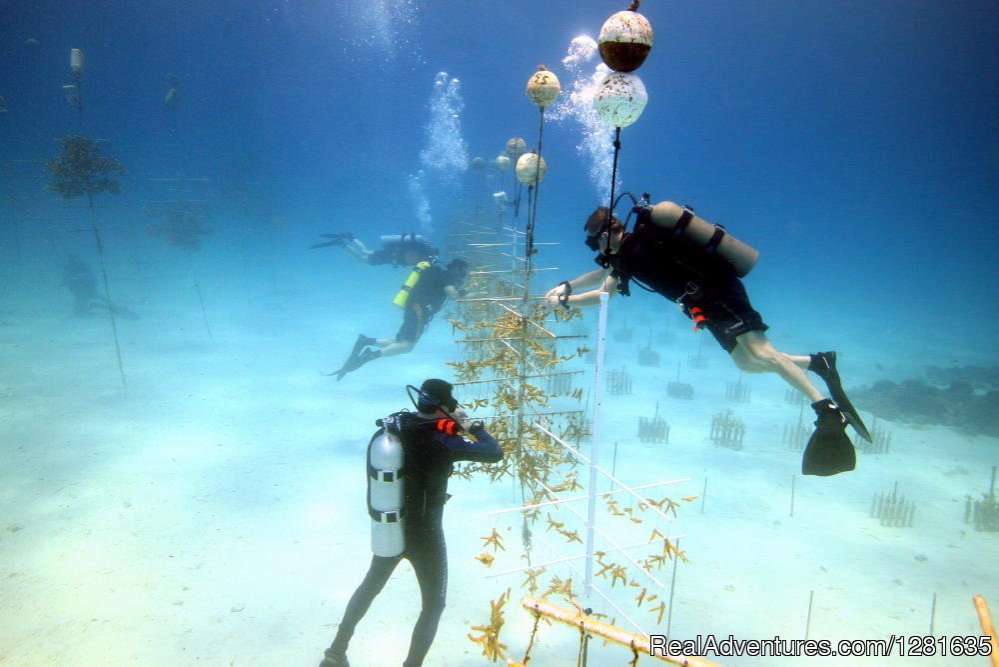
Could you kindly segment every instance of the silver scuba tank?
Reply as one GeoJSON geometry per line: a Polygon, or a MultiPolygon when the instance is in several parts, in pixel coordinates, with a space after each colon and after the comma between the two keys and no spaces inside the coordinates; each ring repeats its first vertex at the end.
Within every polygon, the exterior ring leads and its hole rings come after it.
{"type": "Polygon", "coordinates": [[[726,260],[734,269],[739,278],[745,277],[752,269],[759,257],[758,251],[727,233],[720,227],[706,221],[693,213],[691,209],[669,201],[662,201],[651,207],[650,216],[652,223],[659,227],[670,230],[686,239],[698,247],[709,253],[714,253],[726,260]]]}
{"type": "Polygon", "coordinates": [[[425,240],[424,236],[414,233],[406,233],[402,234],[380,235],[380,241],[382,244],[403,243],[409,243],[424,242],[425,240]]]}
{"type": "Polygon", "coordinates": [[[393,557],[401,554],[405,546],[402,509],[404,498],[404,483],[403,478],[404,452],[400,438],[384,426],[371,439],[368,449],[368,507],[371,520],[371,543],[373,553],[378,556],[393,557]]]}

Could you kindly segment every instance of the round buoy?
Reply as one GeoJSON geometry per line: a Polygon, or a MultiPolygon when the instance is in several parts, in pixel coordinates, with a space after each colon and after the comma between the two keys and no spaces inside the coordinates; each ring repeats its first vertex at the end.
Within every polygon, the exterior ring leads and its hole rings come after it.
{"type": "Polygon", "coordinates": [[[484,158],[480,157],[476,157],[471,160],[470,165],[473,171],[480,172],[485,168],[486,162],[484,158]]]}
{"type": "Polygon", "coordinates": [[[506,151],[512,159],[516,160],[526,152],[526,144],[525,140],[519,137],[513,137],[506,142],[506,151]]]}
{"type": "Polygon", "coordinates": [[[545,176],[547,169],[544,159],[539,156],[534,152],[522,154],[516,164],[515,171],[518,181],[523,184],[531,185],[542,180],[545,176]]]}
{"type": "Polygon", "coordinates": [[[594,107],[602,120],[612,126],[622,128],[632,124],[640,117],[648,101],[648,96],[644,85],[639,77],[634,73],[611,72],[598,87],[594,97],[594,107]]]}
{"type": "Polygon", "coordinates": [[[496,167],[500,172],[505,173],[510,166],[511,160],[507,155],[500,155],[495,158],[494,163],[496,167]]]}
{"type": "Polygon", "coordinates": [[[551,105],[558,97],[561,91],[560,83],[554,73],[548,71],[544,65],[540,65],[538,71],[532,75],[527,84],[526,93],[530,100],[536,105],[543,108],[551,105]]]}
{"type": "Polygon", "coordinates": [[[613,70],[621,72],[632,72],[643,64],[653,44],[654,35],[650,22],[635,10],[626,10],[614,14],[606,20],[601,29],[598,40],[600,54],[604,63],[613,70]]]}

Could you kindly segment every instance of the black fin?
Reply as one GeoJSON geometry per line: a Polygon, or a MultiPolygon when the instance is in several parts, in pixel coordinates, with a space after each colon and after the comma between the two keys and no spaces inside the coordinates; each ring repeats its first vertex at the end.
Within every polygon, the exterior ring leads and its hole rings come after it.
{"type": "Polygon", "coordinates": [[[839,375],[836,369],[836,353],[832,351],[813,355],[808,369],[822,377],[826,384],[833,402],[839,407],[847,421],[855,430],[859,436],[872,443],[873,440],[865,424],[843,389],[839,375]]]}
{"type": "Polygon", "coordinates": [[[837,410],[829,410],[819,414],[815,423],[816,427],[805,448],[802,460],[802,475],[829,476],[852,470],[856,467],[856,451],[845,430],[844,416],[837,410]]]}

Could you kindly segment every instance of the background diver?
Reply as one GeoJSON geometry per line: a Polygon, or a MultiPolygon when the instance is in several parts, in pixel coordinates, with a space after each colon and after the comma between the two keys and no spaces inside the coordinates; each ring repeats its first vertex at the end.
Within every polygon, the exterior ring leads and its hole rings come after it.
{"type": "MultiPolygon", "coordinates": [[[[365,578],[350,599],[332,645],[325,652],[320,667],[350,667],[345,653],[356,627],[403,557],[409,560],[416,574],[421,593],[422,607],[413,631],[404,667],[420,667],[433,642],[446,601],[447,579],[447,556],[442,522],[444,504],[448,500],[447,485],[455,461],[499,462],[504,452],[480,421],[470,422],[453,397],[451,384],[439,379],[428,379],[422,385],[414,401],[418,413],[403,411],[377,422],[381,429],[375,433],[369,445],[369,469],[374,465],[373,447],[400,447],[405,475],[397,478],[402,484],[401,522],[379,522],[376,533],[373,527],[372,546],[375,551],[365,578]],[[386,432],[397,438],[384,440],[386,432]]],[[[369,495],[369,508],[373,518],[378,514],[369,495]]],[[[383,480],[371,475],[368,489],[374,479],[383,480]]]]}
{"type": "Polygon", "coordinates": [[[73,308],[73,314],[77,317],[86,317],[91,315],[95,310],[110,311],[117,315],[126,319],[138,319],[137,314],[125,307],[114,303],[97,293],[96,279],[88,264],[81,259],[78,255],[70,254],[63,268],[63,274],[61,285],[65,287],[72,293],[74,301],[73,308]]]}
{"type": "Polygon", "coordinates": [[[364,263],[373,265],[390,264],[394,267],[401,265],[412,266],[423,260],[430,261],[439,255],[438,249],[434,247],[420,234],[406,234],[382,235],[379,240],[382,246],[372,251],[349,231],[344,233],[322,234],[329,240],[312,245],[311,249],[327,247],[343,247],[354,257],[364,263]]]}
{"type": "Polygon", "coordinates": [[[650,207],[647,196],[635,205],[636,223],[632,232],[604,206],[591,213],[584,226],[587,247],[599,253],[595,259],[599,269],[562,283],[547,292],[546,297],[552,303],[585,306],[598,304],[600,293],[630,295],[631,281],[676,303],[695,324],[695,330],[707,328],[742,371],[754,373],[769,372],[779,374],[785,381],[809,398],[817,415],[816,428],[805,449],[802,461],[802,474],[827,476],[854,469],[857,454],[845,431],[846,422],[870,442],[870,434],[844,392],[836,367],[836,352],[823,352],[807,355],[789,355],[777,350],[764,333],[768,328],[750,302],[741,279],[754,264],[759,253],[694,214],[692,210],[666,201],[650,207]],[[814,372],[825,381],[832,397],[826,399],[807,377],[806,371],[814,372]],[[595,287],[592,291],[573,293],[595,287]]]}
{"type": "Polygon", "coordinates": [[[348,373],[375,359],[384,356],[392,356],[410,353],[435,314],[441,309],[448,298],[458,298],[462,292],[462,286],[468,273],[468,263],[460,258],[455,258],[445,268],[436,263],[425,261],[418,262],[392,302],[404,310],[403,322],[394,339],[375,339],[362,334],[358,336],[352,351],[345,363],[339,370],[333,373],[339,381],[348,373]]]}

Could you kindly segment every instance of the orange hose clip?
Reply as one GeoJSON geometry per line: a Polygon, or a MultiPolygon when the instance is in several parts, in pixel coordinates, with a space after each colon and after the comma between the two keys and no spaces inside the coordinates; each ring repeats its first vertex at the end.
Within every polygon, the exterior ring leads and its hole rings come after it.
{"type": "Polygon", "coordinates": [[[457,434],[458,426],[457,422],[452,419],[447,418],[443,418],[435,421],[435,426],[436,430],[447,434],[448,435],[453,435],[457,434]]]}
{"type": "Polygon", "coordinates": [[[703,328],[702,325],[708,320],[703,310],[699,307],[696,306],[688,309],[691,317],[695,324],[694,330],[695,332],[699,331],[703,328]]]}

